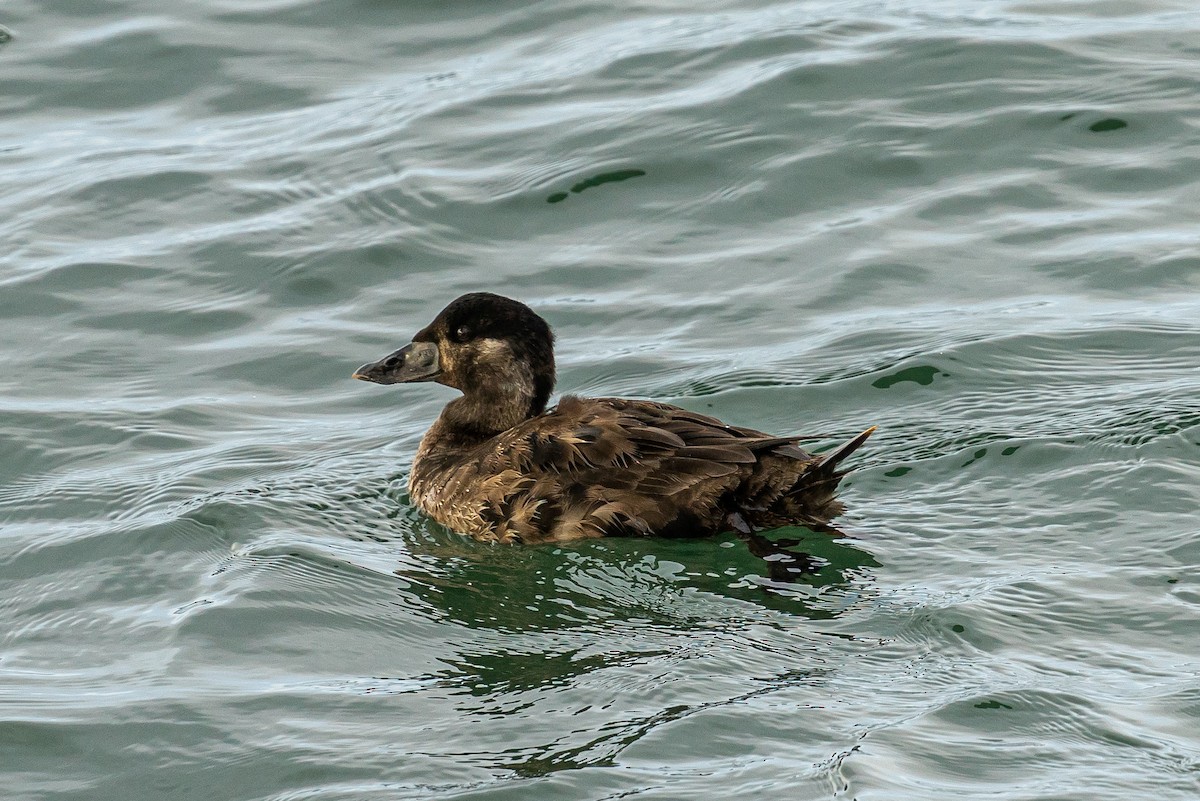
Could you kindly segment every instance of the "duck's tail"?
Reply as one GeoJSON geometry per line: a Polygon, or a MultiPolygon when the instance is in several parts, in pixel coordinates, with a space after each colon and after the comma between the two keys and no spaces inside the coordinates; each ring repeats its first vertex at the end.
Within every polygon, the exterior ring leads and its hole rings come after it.
{"type": "Polygon", "coordinates": [[[839,467],[840,463],[857,450],[875,431],[877,427],[873,426],[831,452],[817,458],[801,475],[786,495],[806,507],[816,510],[829,506],[817,516],[834,516],[841,512],[841,505],[835,499],[835,494],[838,484],[848,471],[839,467]]]}
{"type": "Polygon", "coordinates": [[[859,448],[877,429],[873,426],[829,453],[812,459],[797,477],[794,484],[786,490],[765,510],[755,510],[752,522],[758,527],[770,527],[797,523],[811,527],[826,524],[844,511],[843,505],[836,497],[838,484],[848,471],[838,466],[859,448]]]}
{"type": "Polygon", "coordinates": [[[849,471],[843,470],[837,470],[837,465],[854,452],[876,431],[877,426],[872,426],[832,452],[825,455],[806,472],[806,478],[810,477],[810,481],[827,481],[831,479],[838,480],[849,471]]]}

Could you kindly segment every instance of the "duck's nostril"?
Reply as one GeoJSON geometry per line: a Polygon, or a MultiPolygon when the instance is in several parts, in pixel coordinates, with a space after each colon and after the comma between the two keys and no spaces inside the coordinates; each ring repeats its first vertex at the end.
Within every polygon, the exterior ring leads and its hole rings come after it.
{"type": "Polygon", "coordinates": [[[385,360],[384,366],[389,369],[394,369],[400,365],[402,360],[398,357],[392,356],[385,360]]]}

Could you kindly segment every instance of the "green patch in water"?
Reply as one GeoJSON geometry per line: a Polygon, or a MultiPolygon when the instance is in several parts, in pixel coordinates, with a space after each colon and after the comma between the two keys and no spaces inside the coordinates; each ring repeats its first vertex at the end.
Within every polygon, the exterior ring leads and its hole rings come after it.
{"type": "Polygon", "coordinates": [[[1012,710],[1013,707],[998,701],[992,700],[985,701],[975,704],[975,708],[984,709],[1001,709],[1012,710]]]}
{"type": "Polygon", "coordinates": [[[980,448],[974,452],[971,459],[970,459],[961,466],[966,467],[987,455],[987,448],[980,448]]]}
{"type": "MultiPolygon", "coordinates": [[[[587,189],[610,183],[624,181],[629,179],[646,175],[646,171],[639,169],[626,169],[600,174],[576,183],[570,188],[570,192],[578,194],[587,189]]],[[[547,197],[547,203],[557,203],[565,200],[569,194],[565,192],[556,192],[547,197]]]]}
{"type": "Polygon", "coordinates": [[[949,375],[936,367],[928,365],[919,365],[903,369],[891,375],[881,377],[872,382],[873,387],[883,389],[889,388],[896,384],[904,382],[913,382],[923,386],[932,384],[935,377],[940,376],[945,377],[949,375]]]}
{"type": "Polygon", "coordinates": [[[893,469],[883,474],[888,477],[900,477],[905,475],[910,472],[912,468],[902,466],[893,469]]]}
{"type": "Polygon", "coordinates": [[[1118,130],[1127,127],[1127,123],[1123,120],[1116,118],[1108,118],[1098,121],[1089,126],[1089,130],[1093,132],[1108,132],[1118,130]]]}

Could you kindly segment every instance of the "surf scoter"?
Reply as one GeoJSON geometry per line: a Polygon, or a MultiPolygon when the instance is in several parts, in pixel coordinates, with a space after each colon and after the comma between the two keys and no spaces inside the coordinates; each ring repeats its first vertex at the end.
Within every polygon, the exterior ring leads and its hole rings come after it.
{"type": "Polygon", "coordinates": [[[836,467],[873,433],[873,426],[826,456],[814,455],[795,445],[803,436],[773,436],[671,405],[644,400],[563,396],[555,408],[545,408],[555,383],[554,337],[547,323],[523,303],[491,293],[468,293],[453,301],[405,347],[354,372],[354,378],[381,384],[435,381],[464,393],[448,403],[420,443],[409,478],[410,496],[419,509],[443,525],[480,540],[529,543],[607,536],[700,536],[726,531],[750,532],[790,524],[821,526],[844,510],[834,493],[844,472],[836,467]]]}

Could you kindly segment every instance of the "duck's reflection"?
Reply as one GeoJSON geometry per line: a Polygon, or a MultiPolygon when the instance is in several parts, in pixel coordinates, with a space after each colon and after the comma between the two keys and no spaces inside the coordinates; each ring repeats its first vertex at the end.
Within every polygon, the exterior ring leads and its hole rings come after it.
{"type": "Polygon", "coordinates": [[[514,547],[474,542],[427,521],[415,521],[411,560],[395,573],[413,581],[413,589],[449,618],[473,627],[521,630],[556,628],[599,618],[633,617],[685,626],[698,617],[709,620],[707,606],[731,598],[810,619],[829,619],[845,607],[828,600],[844,588],[858,595],[870,579],[869,569],[878,565],[872,556],[836,529],[817,530],[796,526],[761,532],[733,533],[701,539],[610,538],[558,545],[514,547]],[[703,611],[698,614],[697,593],[704,595],[703,611]]]}
{"type": "Polygon", "coordinates": [[[628,749],[696,716],[728,714],[773,693],[790,693],[823,680],[844,652],[847,634],[823,624],[869,602],[873,558],[838,532],[797,527],[696,539],[608,538],[551,546],[511,547],[475,542],[421,519],[409,533],[410,558],[398,573],[409,579],[404,603],[422,602],[447,631],[438,685],[470,731],[487,732],[483,745],[463,750],[472,759],[516,776],[529,777],[615,764],[628,749]]]}

